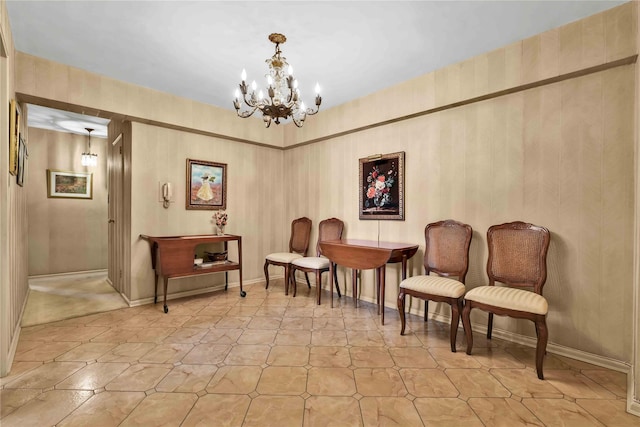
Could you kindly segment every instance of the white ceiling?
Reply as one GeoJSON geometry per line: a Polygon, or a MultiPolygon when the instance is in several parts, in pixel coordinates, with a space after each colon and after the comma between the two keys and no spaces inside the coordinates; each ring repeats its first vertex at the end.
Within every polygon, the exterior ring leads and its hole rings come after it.
{"type": "Polygon", "coordinates": [[[232,98],[243,68],[247,70],[249,82],[254,79],[264,88],[265,60],[273,54],[273,44],[266,38],[272,31],[286,34],[288,41],[280,47],[299,81],[302,97],[313,105],[313,87],[318,81],[322,89],[323,109],[338,105],[395,84],[624,3],[620,1],[321,1],[310,2],[290,1],[103,1],[91,0],[69,1],[26,1],[6,0],[15,46],[17,50],[117,79],[233,110],[232,98]]]}

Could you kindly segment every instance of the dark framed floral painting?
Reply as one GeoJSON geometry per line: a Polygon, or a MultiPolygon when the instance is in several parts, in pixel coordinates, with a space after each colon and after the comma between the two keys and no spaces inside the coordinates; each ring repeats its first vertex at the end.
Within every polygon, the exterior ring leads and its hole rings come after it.
{"type": "Polygon", "coordinates": [[[187,164],[186,179],[187,183],[186,194],[186,210],[213,210],[226,209],[227,169],[227,164],[200,160],[187,159],[187,164]]]}
{"type": "Polygon", "coordinates": [[[404,151],[381,155],[375,155],[359,159],[359,218],[365,220],[369,219],[376,220],[404,220],[404,151]]]}

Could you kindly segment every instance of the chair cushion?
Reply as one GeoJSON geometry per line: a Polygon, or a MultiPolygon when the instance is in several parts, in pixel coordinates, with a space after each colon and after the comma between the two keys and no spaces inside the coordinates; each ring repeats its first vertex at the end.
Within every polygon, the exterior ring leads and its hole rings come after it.
{"type": "Polygon", "coordinates": [[[427,294],[435,295],[454,298],[458,298],[465,294],[465,285],[458,281],[453,279],[438,276],[424,275],[419,276],[415,276],[402,281],[400,284],[400,288],[402,288],[427,294]]]}
{"type": "Polygon", "coordinates": [[[465,296],[465,300],[473,301],[502,308],[543,315],[546,315],[548,311],[548,304],[546,299],[542,296],[531,291],[521,289],[497,286],[481,286],[470,290],[465,296]]]}
{"type": "Polygon", "coordinates": [[[297,259],[292,262],[292,264],[299,267],[315,269],[329,269],[329,259],[322,257],[303,257],[297,259]]]}
{"type": "Polygon", "coordinates": [[[298,258],[302,258],[302,255],[295,253],[290,253],[286,252],[288,253],[273,253],[266,256],[266,259],[270,261],[282,263],[290,263],[294,260],[298,258]]]}

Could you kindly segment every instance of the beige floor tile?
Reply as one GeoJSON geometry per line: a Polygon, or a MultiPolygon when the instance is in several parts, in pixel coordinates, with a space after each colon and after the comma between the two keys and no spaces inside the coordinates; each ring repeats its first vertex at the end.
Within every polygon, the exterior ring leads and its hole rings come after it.
{"type": "Polygon", "coordinates": [[[357,392],[353,370],[346,368],[320,368],[312,367],[308,372],[307,392],[312,395],[333,396],[351,396],[357,392]]]}
{"type": "Polygon", "coordinates": [[[550,399],[559,398],[563,398],[563,394],[547,381],[542,381],[537,377],[537,373],[532,369],[491,369],[490,372],[496,379],[512,393],[516,396],[524,398],[546,398],[550,399]]]}
{"type": "MultiPolygon", "coordinates": [[[[505,349],[505,351],[510,354],[523,363],[525,363],[527,367],[535,369],[536,364],[535,361],[535,348],[516,346],[510,346],[505,349]]],[[[552,369],[569,369],[572,367],[564,362],[557,356],[549,354],[545,354],[543,362],[543,370],[552,369]]]]}
{"type": "Polygon", "coordinates": [[[169,335],[164,338],[163,342],[167,343],[186,344],[199,343],[200,339],[209,331],[203,329],[183,327],[176,330],[169,335]]]}
{"type": "Polygon", "coordinates": [[[572,398],[593,399],[615,399],[615,395],[589,378],[578,372],[571,370],[544,370],[546,380],[565,395],[572,398]]]}
{"type": "Polygon", "coordinates": [[[287,330],[299,330],[307,332],[310,332],[312,327],[313,319],[312,317],[283,317],[280,327],[280,331],[287,330]]]}
{"type": "Polygon", "coordinates": [[[203,336],[200,341],[202,343],[227,344],[231,344],[236,343],[238,339],[243,333],[243,329],[212,329],[203,336]]]}
{"type": "Polygon", "coordinates": [[[247,328],[252,329],[269,329],[276,330],[280,328],[281,318],[277,317],[254,317],[247,326],[247,328]]]}
{"type": "Polygon", "coordinates": [[[386,397],[365,397],[360,400],[360,404],[364,426],[378,426],[382,427],[389,426],[420,426],[422,422],[418,413],[412,402],[404,398],[386,397]]]}
{"type": "Polygon", "coordinates": [[[451,381],[460,392],[460,396],[471,397],[510,397],[511,393],[494,377],[487,371],[475,369],[447,369],[445,372],[451,381]]]}
{"type": "Polygon", "coordinates": [[[118,345],[114,343],[95,343],[85,343],[78,346],[56,358],[56,361],[82,361],[87,362],[96,360],[109,351],[118,345]]]}
{"type": "Polygon", "coordinates": [[[304,409],[304,401],[301,397],[295,396],[258,396],[252,400],[246,415],[243,427],[272,427],[301,426],[303,421],[304,409]]]}
{"type": "Polygon", "coordinates": [[[346,331],[340,331],[330,330],[328,331],[318,330],[312,332],[311,344],[314,346],[343,346],[348,344],[346,335],[346,331]]]}
{"type": "Polygon", "coordinates": [[[627,374],[605,369],[583,369],[581,373],[616,395],[621,398],[627,398],[627,374]]]}
{"type": "Polygon", "coordinates": [[[97,390],[105,386],[129,367],[129,363],[94,363],[86,366],[76,372],[55,386],[56,390],[57,389],[97,390]]]}
{"type": "Polygon", "coordinates": [[[400,335],[399,331],[388,330],[384,330],[382,333],[384,340],[387,346],[394,347],[419,347],[423,345],[421,341],[414,335],[410,334],[400,335]]]}
{"type": "Polygon", "coordinates": [[[78,342],[46,342],[48,343],[43,343],[27,351],[16,353],[14,360],[21,362],[42,362],[52,360],[59,356],[76,347],[81,344],[78,342]]]}
{"type": "Polygon", "coordinates": [[[482,365],[475,359],[471,357],[464,352],[458,351],[455,353],[451,352],[450,346],[447,347],[429,348],[429,352],[436,361],[438,365],[444,368],[461,368],[472,369],[481,368],[482,365]]]}
{"type": "Polygon", "coordinates": [[[11,367],[11,370],[7,376],[0,378],[0,387],[5,385],[15,380],[29,371],[38,367],[42,365],[42,362],[14,362],[11,367]]]}
{"type": "Polygon", "coordinates": [[[224,361],[227,365],[262,365],[266,363],[271,347],[267,345],[237,345],[231,349],[224,361]]]}
{"type": "Polygon", "coordinates": [[[204,390],[218,369],[215,365],[180,365],[175,367],[169,372],[155,388],[158,392],[196,393],[204,390]]]}
{"type": "Polygon", "coordinates": [[[353,426],[351,427],[364,426],[360,412],[359,402],[355,399],[351,397],[312,396],[305,401],[304,423],[304,427],[328,427],[353,426]]]}
{"type": "Polygon", "coordinates": [[[238,329],[245,328],[253,318],[249,317],[224,317],[219,321],[217,322],[216,327],[218,329],[238,329]]]}
{"type": "MultiPolygon", "coordinates": [[[[377,330],[377,322],[369,317],[344,317],[343,321],[345,329],[352,331],[361,330],[359,331],[368,330],[377,330]]],[[[397,334],[399,335],[399,330],[397,334]]]]}
{"type": "Polygon", "coordinates": [[[195,346],[191,344],[161,344],[156,346],[137,360],[142,363],[175,363],[181,361],[187,353],[188,354],[195,346]]]}
{"type": "Polygon", "coordinates": [[[466,402],[455,398],[417,398],[413,402],[425,426],[452,427],[483,427],[483,424],[466,402]]]}
{"type": "Polygon", "coordinates": [[[197,395],[190,393],[155,393],[146,397],[129,415],[120,425],[122,427],[155,426],[164,425],[180,425],[197,400],[197,395]]]}
{"type": "Polygon", "coordinates": [[[616,427],[637,427],[640,423],[640,418],[626,412],[626,400],[621,400],[577,399],[576,403],[592,415],[602,423],[607,426],[616,427]]]}
{"type": "Polygon", "coordinates": [[[48,426],[54,426],[94,394],[90,391],[66,390],[53,390],[45,392],[34,398],[2,419],[2,427],[48,426]]]}
{"type": "Polygon", "coordinates": [[[276,317],[281,318],[288,308],[284,306],[262,306],[264,307],[259,307],[255,314],[257,316],[276,317]]]}
{"type": "Polygon", "coordinates": [[[357,367],[390,367],[394,366],[394,361],[386,348],[382,347],[352,347],[350,350],[351,357],[353,365],[357,367]]]}
{"type": "Polygon", "coordinates": [[[54,386],[75,372],[86,366],[84,362],[50,362],[42,365],[26,373],[5,386],[5,388],[21,388],[42,389],[49,388],[54,386]]]}
{"type": "Polygon", "coordinates": [[[279,330],[275,342],[278,345],[283,345],[290,346],[295,345],[297,346],[310,344],[311,340],[311,331],[295,330],[279,330]]]}
{"type": "Polygon", "coordinates": [[[144,392],[104,392],[93,396],[84,403],[76,410],[59,424],[60,427],[84,427],[88,425],[106,427],[117,427],[129,414],[145,397],[144,392]]]}
{"type": "Polygon", "coordinates": [[[507,398],[471,398],[467,402],[486,427],[531,427],[535,426],[544,427],[544,424],[521,403],[513,399],[507,398]]]}
{"type": "Polygon", "coordinates": [[[225,314],[227,316],[241,317],[250,316],[254,316],[260,307],[256,306],[245,306],[241,305],[239,306],[237,305],[230,308],[225,314]]]}
{"type": "Polygon", "coordinates": [[[349,367],[352,363],[350,352],[348,348],[337,346],[314,346],[310,348],[309,360],[309,364],[318,367],[349,367]]]}
{"type": "Polygon", "coordinates": [[[218,369],[206,388],[207,393],[228,394],[248,394],[255,391],[262,372],[261,368],[257,366],[225,366],[218,369]]]}
{"type": "Polygon", "coordinates": [[[129,338],[126,342],[145,342],[161,344],[166,338],[177,330],[173,328],[145,327],[129,338]]]}
{"type": "Polygon", "coordinates": [[[307,369],[300,367],[268,367],[263,370],[256,391],[264,395],[300,395],[305,392],[307,383],[307,369]]]}
{"type": "Polygon", "coordinates": [[[196,345],[186,356],[182,357],[182,362],[186,364],[215,364],[223,362],[231,350],[233,348],[229,345],[221,345],[210,343],[196,345]]]}
{"type": "Polygon", "coordinates": [[[347,330],[347,336],[348,344],[354,346],[362,347],[371,346],[377,346],[381,347],[386,345],[382,333],[376,330],[359,330],[351,331],[347,330]]]}
{"type": "Polygon", "coordinates": [[[522,402],[530,411],[548,427],[600,427],[601,425],[597,420],[586,411],[574,402],[570,402],[564,399],[523,399],[522,402]]]}
{"type": "Polygon", "coordinates": [[[238,344],[271,344],[273,343],[278,332],[277,330],[246,329],[242,334],[237,341],[238,344]]]}
{"type": "Polygon", "coordinates": [[[181,425],[181,427],[206,427],[210,426],[229,427],[241,427],[251,401],[249,397],[245,395],[231,395],[207,395],[200,397],[181,425]]]}
{"type": "Polygon", "coordinates": [[[98,359],[98,362],[136,362],[149,351],[150,351],[157,346],[152,343],[124,343],[119,345],[109,352],[105,354],[98,359]]]}
{"type": "Polygon", "coordinates": [[[9,414],[22,406],[32,399],[41,394],[41,389],[5,389],[0,391],[0,420],[9,414]]]}
{"type": "Polygon", "coordinates": [[[284,318],[313,318],[313,310],[306,307],[294,307],[288,306],[284,313],[284,318]]]}
{"type": "Polygon", "coordinates": [[[525,368],[525,364],[517,359],[512,355],[506,352],[504,349],[490,347],[488,348],[477,348],[473,350],[471,357],[480,363],[482,366],[490,368],[525,368]]]}
{"type": "Polygon", "coordinates": [[[197,315],[199,316],[194,316],[189,320],[183,324],[183,327],[207,329],[215,327],[215,324],[222,318],[221,316],[203,315],[197,315]]]}
{"type": "Polygon", "coordinates": [[[338,330],[343,331],[345,328],[344,320],[340,317],[324,317],[322,318],[314,317],[312,327],[315,330],[338,330]]]}
{"type": "Polygon", "coordinates": [[[272,366],[306,366],[309,362],[309,348],[305,346],[273,346],[267,359],[267,363],[272,366]]]}
{"type": "Polygon", "coordinates": [[[173,365],[153,364],[137,364],[130,367],[117,377],[105,386],[105,389],[111,391],[146,391],[155,387],[172,369],[173,365]]]}
{"type": "Polygon", "coordinates": [[[139,328],[122,328],[117,326],[102,333],[91,339],[92,342],[124,343],[131,337],[139,332],[139,328]]]}
{"type": "Polygon", "coordinates": [[[392,368],[360,368],[354,370],[354,376],[358,393],[364,396],[397,397],[401,397],[406,396],[407,392],[402,378],[397,370],[392,368]]]}
{"type": "Polygon", "coordinates": [[[204,307],[196,312],[197,316],[219,316],[223,317],[229,311],[230,307],[226,305],[210,305],[205,307],[204,307]]]}
{"type": "Polygon", "coordinates": [[[390,348],[389,351],[394,361],[396,366],[410,368],[434,368],[438,365],[427,349],[419,347],[401,347],[399,348],[390,348]]]}
{"type": "Polygon", "coordinates": [[[399,372],[404,382],[408,392],[415,397],[441,398],[452,397],[457,397],[460,393],[446,375],[440,369],[415,369],[403,368],[399,372]]]}

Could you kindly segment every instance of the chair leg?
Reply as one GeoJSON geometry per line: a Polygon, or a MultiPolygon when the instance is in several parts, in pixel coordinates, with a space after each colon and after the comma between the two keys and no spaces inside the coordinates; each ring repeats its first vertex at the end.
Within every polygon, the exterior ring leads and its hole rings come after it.
{"type": "Polygon", "coordinates": [[[471,326],[470,319],[470,314],[472,306],[471,302],[467,302],[464,306],[462,313],[463,326],[467,340],[467,348],[466,352],[469,356],[472,350],[473,344],[473,339],[471,326]]]}
{"type": "Polygon", "coordinates": [[[307,272],[303,273],[305,274],[305,278],[309,289],[311,288],[309,278],[307,272]]]}
{"type": "Polygon", "coordinates": [[[341,293],[338,281],[337,270],[337,266],[334,262],[334,277],[336,290],[339,298],[341,298],[341,293]]]}
{"type": "Polygon", "coordinates": [[[265,260],[264,268],[264,273],[266,281],[266,285],[265,289],[268,289],[269,285],[269,276],[268,271],[269,261],[267,260],[265,260]]]}
{"type": "Polygon", "coordinates": [[[451,326],[450,335],[451,347],[451,351],[455,353],[456,351],[456,342],[458,326],[460,317],[460,313],[462,309],[462,302],[460,298],[451,301],[451,326]]]}
{"type": "Polygon", "coordinates": [[[400,287],[400,291],[398,295],[397,305],[401,321],[401,328],[400,335],[404,335],[405,329],[405,296],[404,289],[400,287]]]}
{"type": "Polygon", "coordinates": [[[428,319],[428,300],[424,300],[425,305],[424,314],[424,321],[426,322],[428,319]]]}
{"type": "MultiPolygon", "coordinates": [[[[317,305],[320,305],[321,303],[321,272],[320,270],[316,270],[316,278],[317,298],[317,305]]],[[[331,288],[330,291],[332,291],[331,288]]]]}
{"type": "Polygon", "coordinates": [[[284,282],[285,291],[285,295],[288,295],[289,287],[290,275],[290,271],[291,267],[288,263],[285,267],[285,275],[284,273],[285,278],[284,282]]]}
{"type": "Polygon", "coordinates": [[[548,332],[546,324],[546,316],[540,316],[540,318],[535,321],[537,334],[536,359],[536,369],[539,380],[544,380],[543,371],[543,363],[544,355],[546,351],[547,342],[548,338],[548,332]]]}
{"type": "Polygon", "coordinates": [[[294,265],[292,265],[290,269],[290,277],[288,278],[289,282],[293,289],[293,297],[296,297],[297,291],[297,284],[295,278],[295,273],[296,269],[294,265]]]}
{"type": "Polygon", "coordinates": [[[488,318],[487,337],[487,339],[491,339],[492,337],[493,316],[493,313],[489,313],[488,318]]]}

